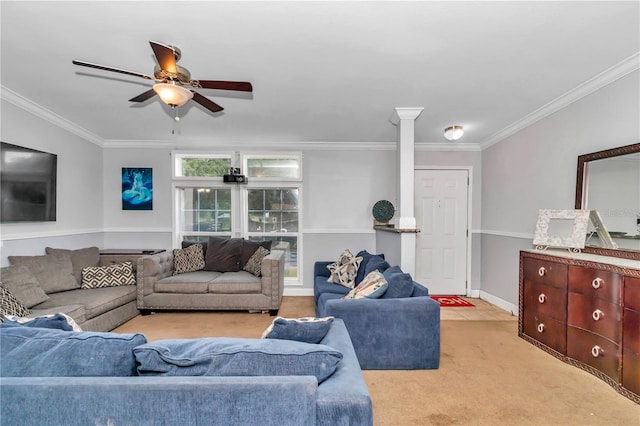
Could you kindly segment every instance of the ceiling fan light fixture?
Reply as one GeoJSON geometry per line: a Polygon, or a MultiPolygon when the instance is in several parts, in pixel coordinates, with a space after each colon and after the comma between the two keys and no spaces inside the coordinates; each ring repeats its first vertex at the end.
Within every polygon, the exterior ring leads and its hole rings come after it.
{"type": "Polygon", "coordinates": [[[153,86],[153,90],[158,94],[162,101],[168,105],[176,107],[180,107],[186,104],[189,100],[193,98],[193,92],[173,83],[158,83],[153,86]]]}
{"type": "Polygon", "coordinates": [[[452,141],[451,140],[455,141],[461,138],[464,134],[463,127],[458,125],[453,125],[455,126],[450,126],[445,129],[444,132],[444,137],[448,140],[452,141]]]}

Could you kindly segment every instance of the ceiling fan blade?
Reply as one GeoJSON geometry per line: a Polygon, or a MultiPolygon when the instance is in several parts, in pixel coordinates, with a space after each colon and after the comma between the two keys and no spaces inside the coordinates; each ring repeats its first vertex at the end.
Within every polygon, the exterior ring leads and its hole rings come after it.
{"type": "Polygon", "coordinates": [[[221,81],[211,80],[192,80],[188,83],[192,86],[195,87],[210,89],[232,90],[237,91],[241,91],[252,92],[253,90],[252,84],[249,82],[221,81]]]}
{"type": "Polygon", "coordinates": [[[200,94],[192,90],[193,94],[193,100],[212,112],[218,112],[223,110],[224,108],[212,101],[200,94]]]}
{"type": "Polygon", "coordinates": [[[156,42],[150,41],[150,44],[153,50],[159,65],[162,69],[168,72],[173,74],[177,74],[178,70],[174,54],[174,49],[169,46],[162,44],[156,42]]]}
{"type": "Polygon", "coordinates": [[[135,97],[130,99],[129,101],[132,102],[143,102],[149,99],[155,95],[156,95],[156,93],[153,89],[149,89],[151,90],[146,91],[135,97]]]}
{"type": "Polygon", "coordinates": [[[129,71],[110,67],[102,65],[85,62],[83,61],[73,60],[72,63],[76,65],[88,67],[102,70],[120,73],[152,80],[156,80],[154,77],[136,72],[129,71]]]}

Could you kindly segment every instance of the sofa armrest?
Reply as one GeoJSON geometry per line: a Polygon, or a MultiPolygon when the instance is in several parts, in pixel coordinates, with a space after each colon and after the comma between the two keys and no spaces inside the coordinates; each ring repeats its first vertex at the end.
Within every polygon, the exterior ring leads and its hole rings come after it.
{"type": "Polygon", "coordinates": [[[334,316],[343,319],[348,330],[362,369],[435,369],[439,367],[440,344],[440,305],[429,297],[407,297],[409,298],[371,299],[366,298],[353,300],[331,299],[326,301],[323,315],[334,316]]]}
{"type": "Polygon", "coordinates": [[[261,265],[262,276],[261,280],[262,286],[262,293],[271,297],[271,310],[278,310],[283,296],[284,288],[284,273],[285,251],[281,250],[272,250],[269,255],[263,258],[261,265]]]}
{"type": "Polygon", "coordinates": [[[314,277],[321,276],[328,277],[330,276],[330,272],[327,266],[334,262],[328,261],[316,261],[314,264],[314,277]]]}
{"type": "Polygon", "coordinates": [[[140,309],[144,308],[143,296],[153,293],[156,281],[169,276],[173,275],[173,255],[171,251],[167,251],[156,254],[137,258],[137,270],[136,274],[137,278],[136,282],[137,286],[137,307],[140,309]]]}
{"type": "Polygon", "coordinates": [[[317,380],[312,376],[271,376],[249,377],[245,376],[221,377],[204,376],[190,377],[135,376],[131,377],[2,377],[0,416],[3,424],[127,425],[132,424],[167,425],[225,425],[234,424],[245,425],[254,424],[278,426],[283,425],[307,425],[316,423],[316,410],[317,380]],[[70,404],[69,401],[82,401],[82,404],[70,404]]]}

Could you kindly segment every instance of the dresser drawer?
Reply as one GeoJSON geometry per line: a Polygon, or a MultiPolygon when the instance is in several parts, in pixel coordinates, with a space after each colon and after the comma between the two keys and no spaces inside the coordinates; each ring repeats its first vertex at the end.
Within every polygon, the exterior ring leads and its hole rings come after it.
{"type": "Polygon", "coordinates": [[[567,356],[590,366],[600,371],[615,380],[619,380],[619,346],[613,342],[605,338],[591,332],[571,326],[567,326],[567,356]]]}
{"type": "Polygon", "coordinates": [[[538,315],[542,315],[555,318],[561,322],[566,322],[567,312],[567,294],[566,290],[532,281],[524,281],[524,309],[531,311],[538,315]]]}
{"type": "Polygon", "coordinates": [[[523,318],[523,333],[562,354],[566,354],[566,323],[557,320],[553,318],[538,314],[534,311],[529,310],[525,310],[523,318]]]}
{"type": "Polygon", "coordinates": [[[623,386],[627,389],[640,396],[640,353],[633,352],[627,348],[623,348],[623,357],[622,380],[623,386]]]}
{"type": "Polygon", "coordinates": [[[640,278],[624,277],[624,307],[640,311],[640,278]]]}
{"type": "Polygon", "coordinates": [[[591,298],[583,294],[569,292],[568,297],[568,317],[567,321],[568,325],[579,327],[596,333],[616,343],[620,344],[621,316],[619,306],[608,302],[603,299],[591,298]]]}
{"type": "Polygon", "coordinates": [[[640,311],[625,308],[623,314],[623,346],[632,350],[637,353],[640,353],[640,311]]]}
{"type": "Polygon", "coordinates": [[[530,258],[525,257],[523,268],[525,281],[533,281],[555,287],[560,288],[566,288],[567,272],[567,266],[563,264],[549,261],[530,258]]]}
{"type": "Polygon", "coordinates": [[[589,296],[606,300],[616,305],[620,303],[620,291],[622,284],[622,276],[614,272],[600,270],[577,266],[570,266],[568,272],[569,276],[568,283],[569,291],[584,294],[589,296]]]}

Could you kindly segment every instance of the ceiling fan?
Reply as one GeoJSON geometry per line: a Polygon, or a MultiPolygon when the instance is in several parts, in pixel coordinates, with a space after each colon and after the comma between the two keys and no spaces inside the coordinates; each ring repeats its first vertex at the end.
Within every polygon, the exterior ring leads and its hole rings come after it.
{"type": "Polygon", "coordinates": [[[135,76],[157,82],[152,88],[130,99],[131,102],[144,102],[157,94],[161,100],[173,108],[183,106],[191,99],[212,112],[223,111],[222,107],[194,90],[185,88],[184,86],[202,89],[213,89],[252,92],[252,83],[246,82],[207,80],[192,80],[190,72],[176,63],[181,57],[181,51],[177,47],[150,41],[150,44],[158,63],[154,70],[154,76],[77,60],[71,62],[76,65],[135,76]]]}

